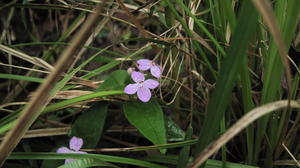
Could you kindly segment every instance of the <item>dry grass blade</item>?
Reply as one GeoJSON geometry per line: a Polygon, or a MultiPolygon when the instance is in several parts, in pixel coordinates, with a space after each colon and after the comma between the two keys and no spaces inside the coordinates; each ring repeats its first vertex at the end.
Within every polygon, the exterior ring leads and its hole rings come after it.
{"type": "MultiPolygon", "coordinates": [[[[48,128],[38,129],[28,130],[24,136],[22,137],[25,139],[41,137],[57,136],[62,135],[66,135],[70,132],[71,128],[70,126],[62,126],[64,127],[52,128],[48,128]]],[[[125,128],[121,127],[121,128],[112,126],[113,127],[105,131],[108,133],[113,132],[132,132],[136,133],[138,129],[134,128],[125,128]]],[[[91,151],[104,152],[113,151],[117,151],[118,148],[103,148],[99,149],[88,149],[83,151],[91,151]]],[[[0,140],[2,141],[4,136],[0,136],[0,140]]],[[[63,125],[65,125],[64,123],[63,125]]],[[[132,148],[131,150],[133,150],[132,148]]]]}
{"type": "MultiPolygon", "coordinates": [[[[24,138],[30,138],[43,137],[56,136],[60,135],[64,135],[68,134],[69,130],[70,132],[70,127],[63,127],[61,128],[52,128],[38,129],[30,130],[27,132],[26,133],[23,137],[24,138]]],[[[4,139],[2,138],[4,137],[0,137],[0,140],[4,139]]]]}
{"type": "Polygon", "coordinates": [[[26,54],[13,49],[1,44],[0,45],[0,50],[2,50],[2,51],[15,56],[19,58],[27,61],[33,64],[43,68],[49,71],[52,71],[53,70],[53,66],[49,64],[43,60],[39,58],[30,56],[26,54]]]}
{"type": "Polygon", "coordinates": [[[30,71],[38,72],[43,73],[51,73],[48,71],[39,70],[31,68],[30,68],[19,66],[8,64],[7,64],[0,62],[0,65],[5,66],[11,67],[14,68],[22,69],[30,71]]]}
{"type": "Polygon", "coordinates": [[[293,155],[288,148],[287,148],[285,144],[282,144],[282,145],[284,148],[292,158],[294,160],[298,167],[300,167],[300,163],[298,161],[293,155]]]}
{"type": "Polygon", "coordinates": [[[8,103],[0,105],[0,110],[6,110],[4,108],[9,106],[22,105],[26,104],[28,102],[15,102],[11,103],[8,103]]]}
{"type": "Polygon", "coordinates": [[[216,52],[215,52],[205,40],[204,38],[203,38],[199,35],[193,31],[192,30],[193,35],[197,40],[200,44],[201,44],[207,49],[215,56],[217,56],[216,52]]]}
{"type": "MultiPolygon", "coordinates": [[[[89,45],[93,42],[94,38],[96,38],[101,31],[107,23],[109,21],[109,17],[105,17],[101,22],[99,22],[94,30],[94,32],[90,34],[90,36],[85,43],[84,46],[91,46],[89,45]]],[[[69,71],[71,71],[71,70],[75,65],[80,58],[81,58],[83,54],[87,49],[88,48],[82,48],[78,53],[75,58],[75,60],[69,68],[68,72],[69,71]]],[[[113,12],[110,12],[109,16],[112,16],[114,14],[115,10],[110,10],[113,12]]]]}
{"type": "Polygon", "coordinates": [[[58,78],[68,66],[73,59],[72,58],[77,51],[84,43],[87,39],[92,31],[94,24],[98,21],[99,17],[98,15],[100,12],[102,4],[100,4],[96,9],[96,13],[89,16],[85,24],[81,28],[80,30],[71,41],[71,45],[64,50],[56,64],[53,71],[51,72],[42,85],[40,85],[34,97],[28,104],[21,113],[14,126],[6,135],[3,140],[0,146],[0,166],[2,166],[10,153],[11,153],[16,146],[29,128],[39,115],[51,98],[54,93],[50,93],[56,82],[58,78]]]}
{"type": "Polygon", "coordinates": [[[276,44],[284,66],[285,68],[285,72],[287,80],[288,93],[288,97],[289,101],[291,98],[291,93],[290,95],[291,89],[291,78],[292,80],[291,74],[287,51],[284,41],[279,30],[278,23],[276,22],[276,18],[272,10],[272,8],[270,2],[267,0],[252,0],[253,3],[263,18],[273,37],[276,44]]]}
{"type": "Polygon", "coordinates": [[[5,8],[9,7],[9,6],[14,4],[19,0],[15,0],[11,2],[4,5],[0,7],[0,11],[5,8]]]}
{"type": "MultiPolygon", "coordinates": [[[[281,100],[283,101],[278,101],[271,103],[255,108],[249,112],[241,118],[219,138],[208,146],[194,161],[189,167],[190,168],[196,168],[202,164],[211,156],[225,144],[231,139],[245,128],[250,124],[261,117],[273,111],[281,109],[287,107],[289,101],[287,100],[281,100]]],[[[300,104],[299,101],[290,101],[290,107],[295,108],[300,108],[300,104]]]]}
{"type": "MultiPolygon", "coordinates": [[[[276,166],[280,166],[284,167],[291,166],[297,166],[297,165],[294,160],[278,160],[274,161],[274,164],[272,165],[276,166]]],[[[298,161],[299,163],[300,161],[300,160],[298,161]]]]}
{"type": "Polygon", "coordinates": [[[76,97],[85,95],[93,93],[92,91],[76,90],[69,90],[65,91],[59,91],[54,97],[54,99],[71,99],[76,97]]]}
{"type": "Polygon", "coordinates": [[[124,4],[121,0],[117,0],[117,1],[120,6],[126,13],[130,18],[136,27],[145,38],[149,37],[149,35],[137,20],[135,17],[124,4]]]}
{"type": "MultiPolygon", "coordinates": [[[[52,99],[70,99],[81,96],[93,93],[92,91],[78,90],[68,90],[64,91],[58,91],[53,97],[52,95],[52,99]]],[[[31,98],[35,97],[35,93],[33,93],[29,95],[29,99],[33,99],[31,98]]],[[[1,110],[1,105],[0,108],[1,110]]]]}
{"type": "Polygon", "coordinates": [[[297,46],[299,45],[300,41],[300,31],[299,31],[294,41],[294,46],[298,47],[297,46]]]}

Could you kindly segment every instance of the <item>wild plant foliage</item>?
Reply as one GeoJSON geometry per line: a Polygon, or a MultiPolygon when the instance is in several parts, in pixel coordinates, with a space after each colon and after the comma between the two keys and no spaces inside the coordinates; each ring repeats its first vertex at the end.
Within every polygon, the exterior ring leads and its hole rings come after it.
{"type": "Polygon", "coordinates": [[[260,167],[300,167],[299,124],[299,74],[300,34],[299,29],[300,1],[262,0],[239,1],[235,0],[148,0],[123,0],[97,1],[93,0],[25,1],[0,1],[0,96],[0,167],[39,167],[43,168],[118,167],[178,168],[215,167],[243,168],[260,167]]]}

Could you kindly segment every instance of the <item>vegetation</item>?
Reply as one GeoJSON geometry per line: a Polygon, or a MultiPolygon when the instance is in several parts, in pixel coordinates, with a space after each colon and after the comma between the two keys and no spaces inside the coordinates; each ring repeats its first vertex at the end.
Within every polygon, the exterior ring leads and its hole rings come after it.
{"type": "Polygon", "coordinates": [[[30,0],[0,1],[1,34],[0,39],[0,87],[1,91],[0,120],[0,165],[9,168],[21,168],[39,167],[43,168],[106,167],[192,168],[201,167],[207,168],[224,167],[230,168],[277,167],[300,167],[299,120],[299,85],[300,73],[299,66],[300,40],[299,23],[300,13],[300,0],[279,1],[243,0],[113,0],[56,0],[40,1],[30,0]]]}

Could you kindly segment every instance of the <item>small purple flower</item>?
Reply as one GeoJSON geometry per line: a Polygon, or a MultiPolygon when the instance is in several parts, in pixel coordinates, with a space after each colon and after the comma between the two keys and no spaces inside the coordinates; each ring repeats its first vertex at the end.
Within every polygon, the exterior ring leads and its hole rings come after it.
{"type": "MultiPolygon", "coordinates": [[[[79,138],[74,136],[75,137],[72,137],[69,143],[69,145],[70,149],[66,147],[61,147],[55,152],[60,153],[78,153],[85,154],[88,152],[79,151],[83,144],[83,139],[79,138]]],[[[65,164],[73,161],[77,159],[66,159],[65,162],[65,164]]]]}
{"type": "Polygon", "coordinates": [[[124,92],[128,94],[133,94],[137,93],[138,98],[142,101],[144,102],[148,102],[149,101],[151,97],[151,93],[150,89],[153,89],[159,86],[159,82],[155,81],[157,80],[149,79],[145,80],[144,74],[141,73],[136,71],[134,71],[131,73],[131,77],[135,83],[134,84],[130,84],[125,87],[124,92]]]}
{"type": "Polygon", "coordinates": [[[150,69],[151,74],[155,77],[157,78],[161,78],[160,77],[162,73],[161,67],[154,62],[150,60],[146,59],[141,59],[137,61],[138,67],[138,69],[142,71],[146,71],[146,70],[150,69]]]}

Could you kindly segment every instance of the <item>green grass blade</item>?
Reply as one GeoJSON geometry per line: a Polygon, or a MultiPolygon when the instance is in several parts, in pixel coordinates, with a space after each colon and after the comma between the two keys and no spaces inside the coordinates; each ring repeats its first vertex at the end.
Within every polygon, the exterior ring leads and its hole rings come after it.
{"type": "MultiPolygon", "coordinates": [[[[251,80],[250,75],[248,69],[248,64],[246,59],[245,58],[244,62],[241,73],[240,72],[242,90],[242,94],[243,108],[244,112],[248,112],[249,111],[255,107],[255,105],[252,99],[252,95],[251,90],[252,92],[251,84],[251,80]]],[[[252,163],[253,159],[253,153],[254,135],[254,130],[253,125],[249,125],[247,129],[246,128],[247,148],[247,161],[249,164],[252,163]]]]}
{"type": "MultiPolygon", "coordinates": [[[[191,146],[186,146],[182,148],[179,155],[178,161],[177,168],[185,168],[188,163],[190,152],[191,146]]],[[[185,140],[190,140],[192,136],[193,132],[193,129],[190,124],[188,128],[187,127],[186,137],[185,135],[185,140]]]]}
{"type": "MultiPolygon", "coordinates": [[[[119,90],[115,91],[107,91],[97,92],[81,96],[76,97],[71,99],[65,100],[48,106],[42,111],[45,112],[49,112],[57,110],[62,108],[67,107],[71,105],[79,102],[84,101],[95,98],[99,97],[103,97],[107,96],[123,94],[124,93],[122,90],[119,90]]],[[[1,124],[0,134],[2,134],[12,127],[13,125],[14,120],[18,115],[18,113],[14,113],[7,117],[11,120],[8,123],[6,119],[3,124],[2,122],[1,124]]]]}
{"type": "Polygon", "coordinates": [[[241,12],[235,31],[233,35],[232,43],[228,50],[228,55],[225,59],[218,78],[217,81],[216,88],[213,93],[212,97],[208,106],[207,115],[199,137],[206,137],[199,139],[199,144],[197,145],[196,154],[197,154],[207,146],[212,140],[216,136],[218,132],[219,125],[224,114],[228,103],[230,99],[230,95],[235,83],[238,74],[241,69],[243,60],[247,58],[245,52],[254,33],[256,28],[258,15],[256,11],[250,2],[251,1],[243,1],[241,12]]]}
{"type": "Polygon", "coordinates": [[[219,43],[215,38],[201,22],[198,18],[193,15],[188,7],[186,7],[186,5],[182,2],[184,1],[179,0],[175,0],[179,5],[180,3],[180,5],[189,16],[192,17],[196,24],[208,37],[215,45],[217,49],[218,49],[223,56],[227,55],[226,54],[224,50],[220,45],[219,43]]]}
{"type": "MultiPolygon", "coordinates": [[[[192,32],[189,28],[187,24],[184,19],[180,16],[175,7],[173,3],[170,2],[170,0],[165,0],[170,10],[176,18],[181,24],[188,35],[189,37],[193,37],[193,33],[192,32]]],[[[216,73],[212,65],[207,57],[203,52],[203,51],[198,43],[194,40],[192,40],[192,42],[197,51],[199,51],[200,54],[205,63],[213,77],[216,78],[216,73]]]]}
{"type": "Polygon", "coordinates": [[[16,160],[33,159],[67,159],[71,158],[76,159],[96,159],[107,162],[121,163],[124,164],[139,166],[151,168],[165,168],[167,167],[156,164],[144,161],[128,158],[116,156],[112,156],[99,154],[67,154],[47,153],[38,153],[40,152],[32,153],[19,153],[15,152],[10,155],[8,159],[10,160],[12,159],[16,160]]]}
{"type": "MultiPolygon", "coordinates": [[[[177,165],[178,156],[176,155],[150,155],[146,157],[145,156],[144,160],[149,161],[160,163],[170,164],[173,165],[177,165]]],[[[208,159],[204,167],[205,168],[223,168],[222,163],[222,161],[216,160],[212,160],[208,159]]],[[[226,168],[259,168],[255,166],[250,166],[248,165],[235,163],[227,162],[226,168]]],[[[189,161],[193,160],[191,159],[193,158],[189,158],[189,161]]]]}
{"type": "MultiPolygon", "coordinates": [[[[114,67],[120,64],[123,61],[114,61],[112,62],[111,62],[92,71],[87,74],[82,76],[83,79],[88,79],[97,75],[100,73],[101,73],[114,67]]],[[[133,53],[126,56],[123,58],[130,58],[135,57],[151,49],[151,48],[149,45],[148,47],[142,48],[133,53]]]]}
{"type": "MultiPolygon", "coordinates": [[[[277,47],[274,41],[272,41],[269,48],[265,61],[268,64],[265,64],[264,79],[264,84],[262,92],[261,105],[275,100],[280,98],[280,92],[282,91],[281,86],[281,82],[283,71],[283,66],[280,57],[278,53],[277,47]]],[[[285,42],[286,46],[290,46],[289,45],[295,32],[296,25],[298,20],[299,12],[300,12],[298,6],[300,5],[300,1],[296,0],[292,0],[290,1],[278,1],[275,6],[275,13],[277,16],[279,25],[282,31],[282,36],[285,42]]],[[[260,153],[261,146],[269,120],[270,116],[269,115],[264,117],[258,121],[258,127],[255,144],[254,151],[254,163],[258,162],[258,160],[260,153]]],[[[272,121],[270,130],[274,132],[268,133],[270,140],[272,148],[277,144],[275,132],[280,132],[278,127],[278,123],[273,120],[272,121]]],[[[268,161],[269,165],[272,163],[271,158],[274,149],[270,149],[267,153],[268,161]]]]}
{"type": "Polygon", "coordinates": [[[93,159],[79,159],[81,160],[76,160],[71,162],[58,167],[59,168],[86,168],[98,166],[106,167],[121,168],[118,166],[114,165],[110,163],[104,162],[99,160],[93,159]]]}
{"type": "Polygon", "coordinates": [[[35,77],[26,76],[11,74],[6,74],[0,73],[0,78],[5,79],[21,80],[27,81],[31,82],[42,83],[44,79],[35,77]]]}
{"type": "Polygon", "coordinates": [[[224,11],[220,12],[225,15],[225,19],[227,19],[231,29],[231,31],[233,31],[236,25],[236,17],[234,11],[234,9],[232,7],[232,2],[231,0],[227,0],[223,1],[224,0],[219,0],[221,6],[220,9],[224,11]]]}
{"type": "Polygon", "coordinates": [[[99,97],[101,97],[115,95],[123,94],[124,92],[121,90],[117,90],[119,91],[105,91],[93,93],[81,96],[66,100],[62,101],[58,103],[53,104],[46,107],[43,112],[49,112],[54,111],[73,104],[83,101],[99,97]]]}

